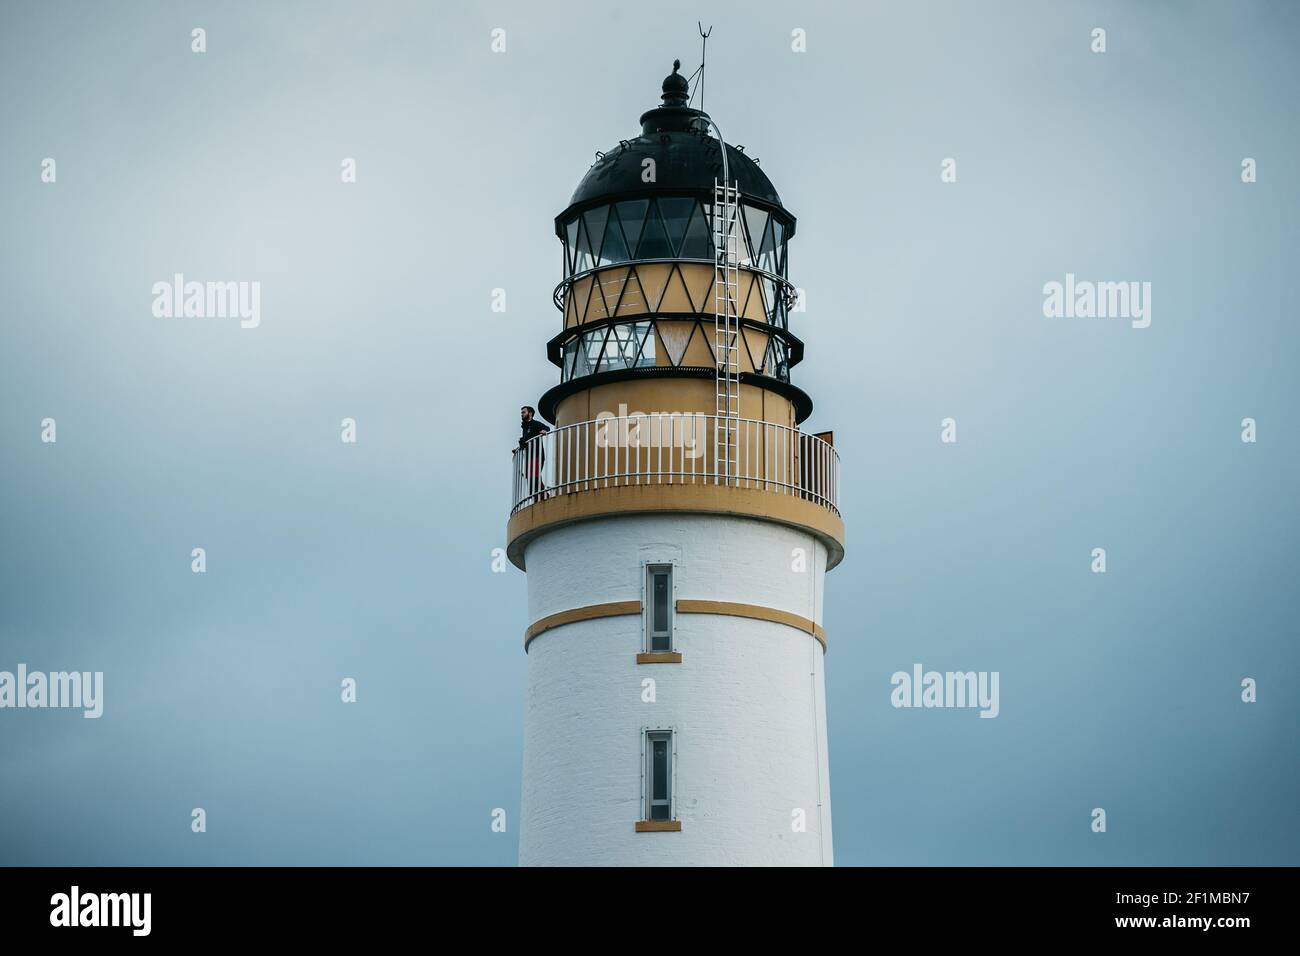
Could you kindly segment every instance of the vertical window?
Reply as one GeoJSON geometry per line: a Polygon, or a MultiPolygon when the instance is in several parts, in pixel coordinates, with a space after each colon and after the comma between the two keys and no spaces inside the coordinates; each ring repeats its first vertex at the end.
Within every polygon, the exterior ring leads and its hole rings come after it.
{"type": "Polygon", "coordinates": [[[672,731],[646,731],[646,791],[645,820],[672,820],[672,780],[673,748],[672,731]]]}
{"type": "Polygon", "coordinates": [[[655,352],[655,335],[652,322],[637,323],[638,335],[642,343],[636,362],[637,366],[652,366],[656,365],[655,352]]]}
{"type": "Polygon", "coordinates": [[[672,565],[647,565],[647,597],[648,613],[647,628],[648,634],[647,647],[648,651],[672,651],[672,565]]]}

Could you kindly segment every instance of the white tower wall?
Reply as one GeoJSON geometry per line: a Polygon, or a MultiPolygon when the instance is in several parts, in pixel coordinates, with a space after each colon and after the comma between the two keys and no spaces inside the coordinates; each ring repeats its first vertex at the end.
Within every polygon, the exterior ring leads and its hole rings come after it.
{"type": "MultiPolygon", "coordinates": [[[[644,649],[644,617],[625,615],[568,623],[540,633],[529,644],[520,847],[520,865],[832,865],[822,643],[791,624],[719,614],[683,613],[674,615],[674,649],[684,654],[681,664],[637,664],[636,655],[644,649]],[[636,832],[635,823],[644,818],[642,732],[648,727],[675,731],[674,812],[681,832],[636,832]],[[643,679],[654,678],[656,702],[643,702],[643,679]],[[804,833],[792,827],[796,810],[803,810],[804,833]]],[[[547,531],[526,546],[530,621],[595,604],[641,600],[645,562],[674,564],[675,599],[732,602],[793,614],[820,624],[827,548],[811,534],[761,519],[677,513],[641,514],[585,521],[547,531]],[[803,549],[807,570],[794,571],[795,549],[803,549]]]]}

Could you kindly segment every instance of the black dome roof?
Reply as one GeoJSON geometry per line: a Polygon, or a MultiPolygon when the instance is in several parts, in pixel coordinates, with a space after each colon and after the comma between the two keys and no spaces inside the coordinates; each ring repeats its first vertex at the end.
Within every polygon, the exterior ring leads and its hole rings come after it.
{"type": "MultiPolygon", "coordinates": [[[[593,165],[578,185],[570,201],[570,207],[597,199],[676,190],[706,191],[711,197],[715,181],[724,178],[718,140],[699,132],[689,131],[660,131],[625,141],[609,151],[593,165]],[[643,160],[654,158],[656,182],[643,182],[643,160]]],[[[728,170],[744,197],[777,207],[781,207],[781,200],[773,184],[754,161],[732,146],[727,145],[728,170]]]]}
{"type": "MultiPolygon", "coordinates": [[[[715,180],[722,181],[723,173],[719,140],[707,134],[710,120],[706,113],[686,106],[688,82],[677,71],[680,65],[675,62],[673,73],[663,81],[663,105],[641,115],[642,135],[621,142],[600,156],[576,187],[568,207],[556,219],[557,234],[563,237],[563,224],[581,209],[607,202],[658,194],[693,193],[711,201],[715,180]],[[654,159],[655,182],[645,182],[643,161],[648,158],[654,159]]],[[[787,235],[793,235],[794,217],[784,208],[774,185],[756,163],[737,148],[727,145],[728,172],[746,201],[775,209],[787,225],[787,235]]]]}

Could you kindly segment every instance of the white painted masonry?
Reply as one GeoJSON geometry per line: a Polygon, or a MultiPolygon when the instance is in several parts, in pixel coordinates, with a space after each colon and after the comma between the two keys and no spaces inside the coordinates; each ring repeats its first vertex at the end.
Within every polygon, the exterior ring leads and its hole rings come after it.
{"type": "MultiPolygon", "coordinates": [[[[685,655],[682,664],[637,665],[636,654],[643,649],[643,619],[628,615],[567,624],[542,633],[529,646],[520,845],[520,865],[832,865],[822,645],[810,635],[787,625],[721,615],[678,614],[674,622],[674,648],[685,655]],[[682,832],[638,833],[633,825],[642,818],[641,733],[646,728],[670,727],[676,732],[675,818],[682,822],[682,832]],[[656,703],[642,702],[642,680],[656,681],[656,703]],[[793,831],[794,810],[804,810],[806,832],[793,831]]],[[[529,544],[527,553],[530,622],[560,611],[607,602],[641,600],[643,563],[674,563],[676,598],[738,602],[787,611],[821,623],[826,549],[811,534],[753,518],[661,513],[608,518],[553,529],[529,544]],[[792,551],[804,548],[807,571],[792,571],[792,551]]]]}

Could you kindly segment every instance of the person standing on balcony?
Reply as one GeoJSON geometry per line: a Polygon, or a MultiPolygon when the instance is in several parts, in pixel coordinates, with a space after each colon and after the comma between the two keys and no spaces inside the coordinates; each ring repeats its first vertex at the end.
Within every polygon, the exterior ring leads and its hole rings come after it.
{"type": "MultiPolygon", "coordinates": [[[[542,441],[534,445],[531,455],[526,456],[522,466],[529,486],[529,497],[535,497],[546,489],[542,479],[542,473],[545,457],[542,441]]],[[[536,410],[531,406],[521,406],[521,435],[518,446],[512,451],[519,452],[527,448],[531,440],[550,431],[549,427],[536,418],[536,410]]]]}

